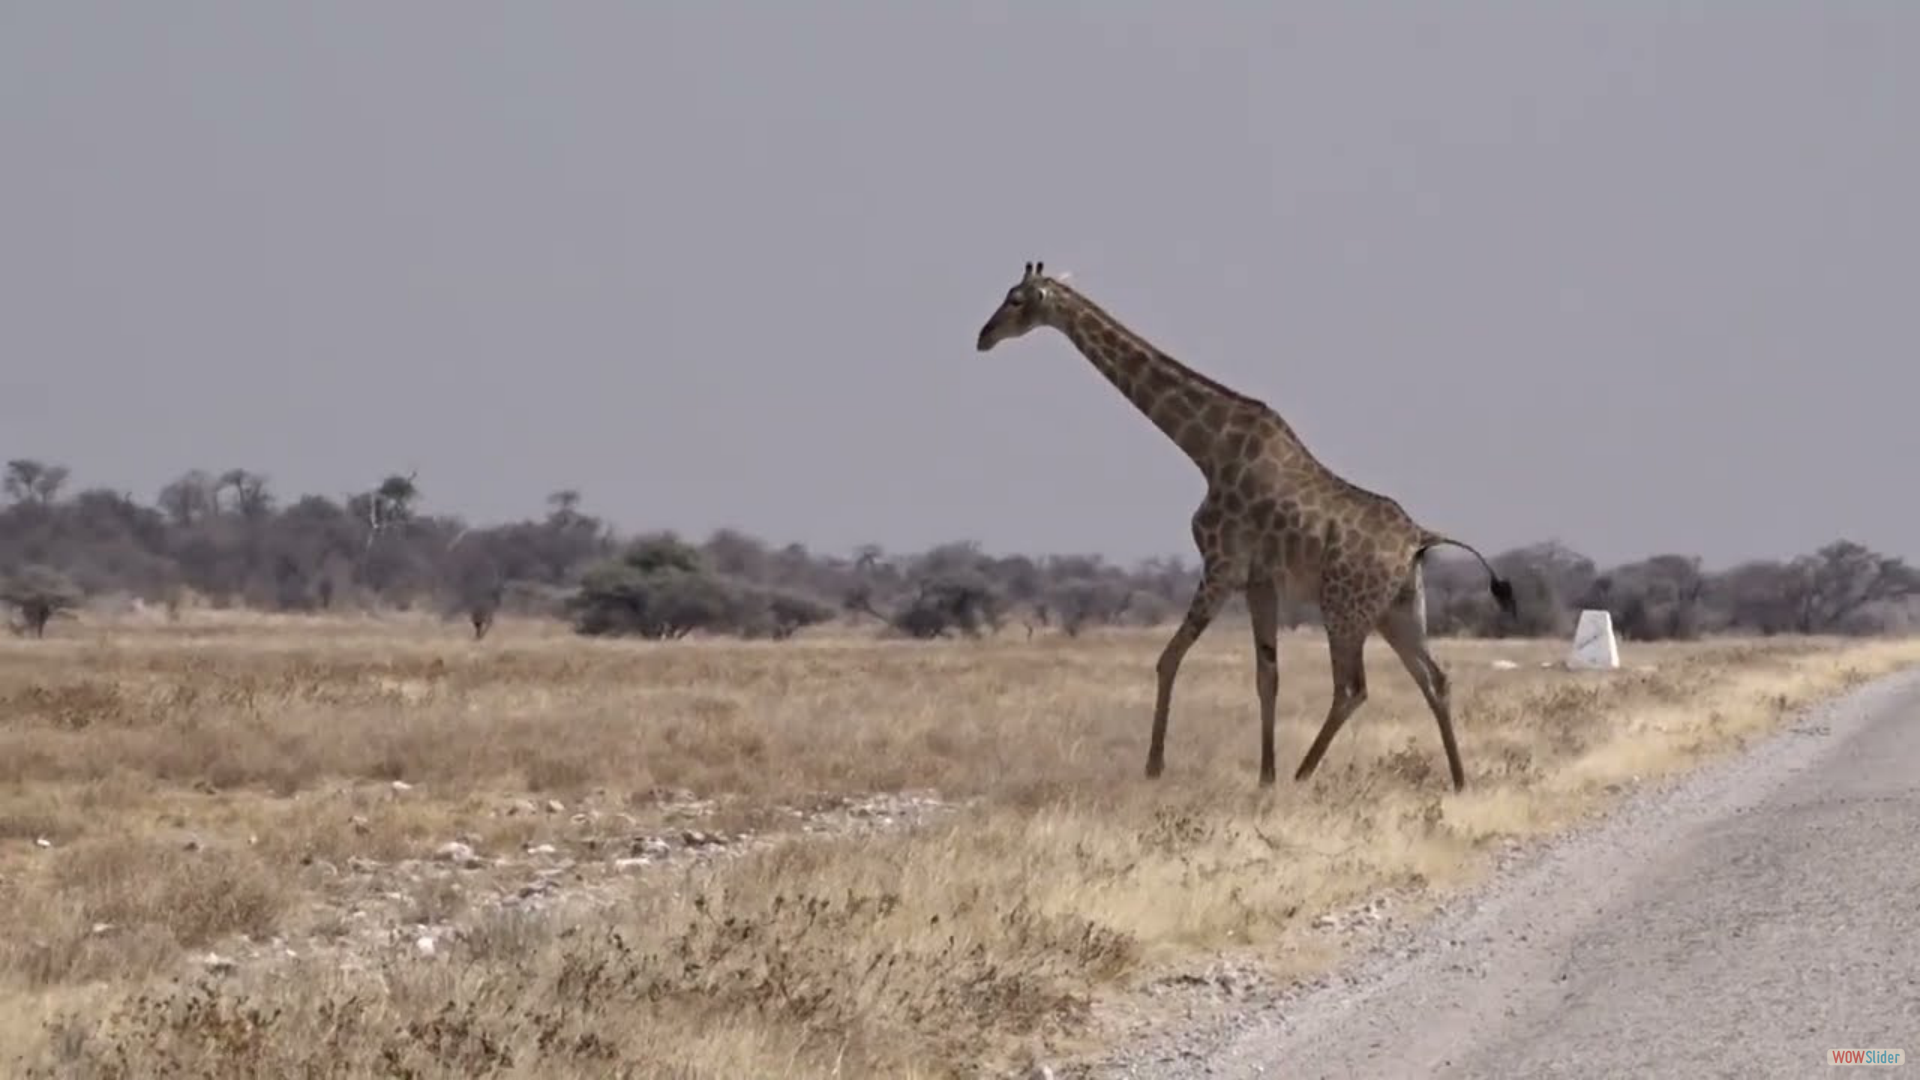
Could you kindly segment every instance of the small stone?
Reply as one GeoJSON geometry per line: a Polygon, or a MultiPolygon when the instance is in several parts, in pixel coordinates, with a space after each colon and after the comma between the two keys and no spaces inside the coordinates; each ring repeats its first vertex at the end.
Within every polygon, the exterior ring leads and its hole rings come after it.
{"type": "Polygon", "coordinates": [[[112,923],[102,922],[97,922],[92,924],[90,930],[93,935],[102,935],[110,932],[113,928],[112,923]]]}
{"type": "Polygon", "coordinates": [[[547,812],[557,814],[565,811],[565,806],[560,800],[554,799],[549,799],[545,805],[547,812]]]}
{"type": "Polygon", "coordinates": [[[392,791],[398,794],[408,792],[414,789],[412,785],[402,780],[393,780],[390,786],[392,791]]]}
{"type": "Polygon", "coordinates": [[[431,957],[435,955],[437,950],[437,941],[430,935],[421,935],[414,943],[416,951],[424,957],[431,957]]]}
{"type": "Polygon", "coordinates": [[[527,853],[531,855],[546,856],[550,856],[555,854],[557,849],[553,844],[547,843],[542,843],[528,848],[527,853]]]}
{"type": "Polygon", "coordinates": [[[228,974],[235,970],[236,964],[231,958],[223,957],[216,953],[208,952],[203,959],[203,965],[211,972],[218,974],[228,974]]]}
{"type": "Polygon", "coordinates": [[[635,856],[615,859],[613,865],[616,870],[625,871],[634,871],[651,865],[652,860],[645,856],[635,856]]]}
{"type": "Polygon", "coordinates": [[[436,856],[440,861],[449,862],[462,867],[473,867],[481,861],[471,846],[461,841],[450,841],[436,850],[436,856]]]}
{"type": "Polygon", "coordinates": [[[364,815],[354,815],[349,820],[350,825],[357,834],[364,835],[370,832],[370,822],[364,815]]]}
{"type": "Polygon", "coordinates": [[[52,848],[52,842],[48,839],[44,837],[37,837],[34,842],[35,846],[42,849],[52,848]]]}

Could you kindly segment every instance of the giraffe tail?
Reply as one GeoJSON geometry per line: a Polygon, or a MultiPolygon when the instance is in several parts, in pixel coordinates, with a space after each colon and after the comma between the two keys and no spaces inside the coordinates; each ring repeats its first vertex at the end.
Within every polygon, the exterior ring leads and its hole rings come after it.
{"type": "Polygon", "coordinates": [[[1490,592],[1499,608],[1509,617],[1517,616],[1517,604],[1513,588],[1509,581],[1501,577],[1484,555],[1470,545],[1439,533],[1424,530],[1415,558],[1423,556],[1429,549],[1438,546],[1449,545],[1461,548],[1469,552],[1479,561],[1490,577],[1490,592]]]}

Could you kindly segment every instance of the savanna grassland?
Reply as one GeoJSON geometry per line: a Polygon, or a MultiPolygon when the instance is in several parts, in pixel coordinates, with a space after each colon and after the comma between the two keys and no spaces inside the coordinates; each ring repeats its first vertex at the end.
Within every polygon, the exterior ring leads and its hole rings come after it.
{"type": "MultiPolygon", "coordinates": [[[[1413,909],[1482,874],[1502,847],[1564,827],[1633,784],[1742,745],[1803,703],[1920,659],[1920,641],[1786,638],[1627,646],[1623,671],[1579,674],[1550,667],[1563,642],[1442,641],[1435,651],[1451,671],[1470,787],[1451,792],[1435,729],[1411,682],[1378,639],[1369,645],[1370,696],[1310,783],[1259,791],[1252,654],[1245,626],[1224,618],[1190,655],[1176,692],[1166,777],[1141,779],[1160,630],[926,644],[831,632],[784,642],[583,640],[556,624],[504,620],[483,643],[433,620],[188,614],[179,621],[63,622],[47,640],[0,642],[0,1057],[9,1076],[941,1076],[1003,1073],[1036,1056],[1064,1067],[1124,1025],[1174,1020],[1147,987],[1227,958],[1266,979],[1299,978],[1339,959],[1321,916],[1390,892],[1413,909]]],[[[1301,632],[1281,646],[1282,773],[1290,773],[1327,708],[1323,639],[1301,632]]]]}

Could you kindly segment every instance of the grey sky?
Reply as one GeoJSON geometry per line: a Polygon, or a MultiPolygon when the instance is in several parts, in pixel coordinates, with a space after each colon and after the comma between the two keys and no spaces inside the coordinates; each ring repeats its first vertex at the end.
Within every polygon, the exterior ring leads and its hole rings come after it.
{"type": "Polygon", "coordinates": [[[151,495],[186,467],[255,467],[281,491],[340,494],[413,467],[432,506],[488,522],[539,512],[546,491],[572,485],[622,528],[738,526],[831,549],[974,538],[995,549],[1190,554],[1186,520],[1204,490],[1192,466],[1055,334],[976,354],[973,335],[1027,259],[1041,258],[1169,352],[1280,409],[1326,462],[1487,550],[1554,536],[1606,562],[1675,549],[1727,560],[1800,552],[1837,535],[1920,556],[1915,284],[1920,278],[1919,4],[1502,4],[833,3],[1,3],[0,12],[0,453],[65,461],[77,480],[151,495]]]}

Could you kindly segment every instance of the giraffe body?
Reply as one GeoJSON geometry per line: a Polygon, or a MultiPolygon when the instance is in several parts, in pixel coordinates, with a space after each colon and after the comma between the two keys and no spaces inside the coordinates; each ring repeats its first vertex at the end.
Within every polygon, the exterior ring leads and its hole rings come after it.
{"type": "MultiPolygon", "coordinates": [[[[1422,527],[1395,501],[1345,480],[1314,457],[1278,412],[1179,363],[1034,263],[979,332],[980,351],[1044,325],[1060,330],[1112,384],[1194,461],[1207,481],[1207,492],[1190,523],[1203,574],[1184,619],[1161,653],[1146,774],[1161,775],[1173,686],[1185,655],[1235,590],[1243,592],[1252,622],[1261,723],[1261,784],[1274,783],[1278,595],[1319,605],[1329,645],[1334,695],[1326,718],[1294,777],[1309,778],[1340,727],[1367,698],[1362,649],[1369,634],[1379,631],[1416,682],[1436,719],[1455,790],[1464,786],[1464,771],[1451,721],[1448,677],[1428,652],[1421,561],[1428,548],[1453,543],[1484,559],[1470,546],[1422,527]]],[[[1514,610],[1511,587],[1487,566],[1494,598],[1508,614],[1514,610]]]]}

